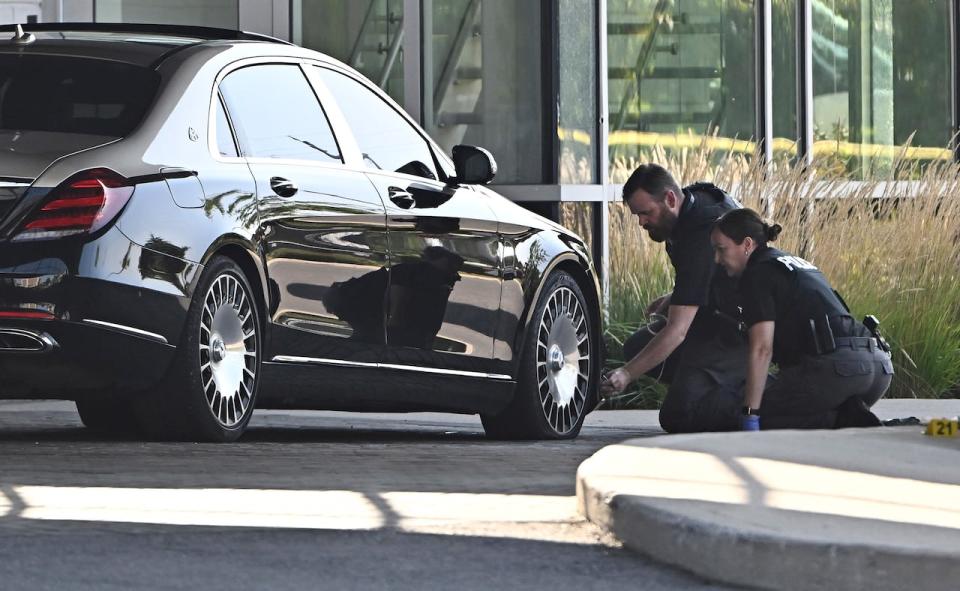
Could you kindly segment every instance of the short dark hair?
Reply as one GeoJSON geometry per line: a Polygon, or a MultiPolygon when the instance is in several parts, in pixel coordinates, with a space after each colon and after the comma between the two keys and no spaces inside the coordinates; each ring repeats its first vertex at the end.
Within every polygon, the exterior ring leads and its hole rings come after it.
{"type": "Polygon", "coordinates": [[[754,210],[747,208],[728,211],[715,221],[714,227],[737,244],[742,244],[747,237],[752,238],[754,242],[760,245],[764,245],[769,241],[774,241],[783,229],[780,225],[765,220],[754,210]]]}
{"type": "Polygon", "coordinates": [[[665,197],[666,190],[672,190],[677,196],[681,196],[682,192],[677,182],[668,170],[656,163],[647,163],[638,166],[628,179],[623,188],[622,199],[626,202],[639,188],[648,193],[655,199],[661,202],[665,197]]]}

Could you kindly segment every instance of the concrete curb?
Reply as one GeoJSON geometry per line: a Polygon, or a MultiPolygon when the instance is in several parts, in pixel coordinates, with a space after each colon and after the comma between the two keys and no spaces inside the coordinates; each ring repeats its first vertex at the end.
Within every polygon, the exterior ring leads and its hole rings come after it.
{"type": "MultiPolygon", "coordinates": [[[[920,548],[907,544],[898,548],[894,526],[883,524],[876,544],[831,539],[831,534],[818,539],[810,534],[794,536],[788,526],[778,531],[758,531],[747,523],[744,528],[732,527],[727,505],[720,503],[689,513],[682,510],[682,503],[658,497],[655,489],[645,496],[642,485],[625,473],[623,446],[609,446],[581,464],[577,474],[578,509],[587,519],[612,533],[629,548],[663,562],[677,566],[711,580],[758,588],[810,590],[861,589],[891,590],[952,588],[960,578],[960,547],[920,548]],[[610,448],[618,448],[620,453],[613,455],[610,448]],[[711,519],[711,511],[719,518],[711,519]]],[[[677,436],[624,442],[636,446],[657,447],[657,440],[679,441],[677,436]]],[[[763,512],[769,509],[748,508],[743,511],[763,512]]],[[[788,518],[801,521],[804,515],[788,518]]],[[[844,517],[836,517],[842,525],[844,517]]]]}

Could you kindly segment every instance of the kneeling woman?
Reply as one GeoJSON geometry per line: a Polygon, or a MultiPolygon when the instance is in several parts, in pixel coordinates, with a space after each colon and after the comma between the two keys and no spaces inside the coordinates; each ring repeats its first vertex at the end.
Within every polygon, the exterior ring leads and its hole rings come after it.
{"type": "Polygon", "coordinates": [[[768,246],[780,234],[781,226],[768,224],[752,209],[741,209],[728,212],[716,221],[711,237],[718,262],[731,277],[738,277],[744,320],[749,330],[749,352],[742,425],[745,430],[784,428],[831,428],[880,425],[869,408],[888,390],[893,371],[890,355],[864,325],[856,321],[821,272],[809,262],[768,246]],[[767,376],[771,360],[779,365],[779,375],[767,376]]]}

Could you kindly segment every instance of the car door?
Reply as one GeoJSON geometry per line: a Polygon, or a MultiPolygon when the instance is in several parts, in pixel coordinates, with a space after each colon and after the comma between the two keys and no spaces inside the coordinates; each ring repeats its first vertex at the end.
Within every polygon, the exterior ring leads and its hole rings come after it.
{"type": "Polygon", "coordinates": [[[501,289],[497,220],[485,197],[467,187],[449,186],[437,179],[441,175],[429,141],[397,109],[364,83],[343,71],[318,66],[315,71],[335,100],[362,155],[368,178],[376,186],[386,209],[391,264],[386,317],[387,343],[394,363],[455,370],[484,371],[490,368],[501,289]]]}
{"type": "Polygon", "coordinates": [[[384,306],[388,281],[385,209],[377,192],[363,173],[349,169],[320,100],[298,63],[293,62],[246,63],[223,76],[219,88],[237,132],[241,150],[255,177],[265,263],[270,284],[273,361],[322,363],[329,360],[380,361],[385,343],[384,306]]]}

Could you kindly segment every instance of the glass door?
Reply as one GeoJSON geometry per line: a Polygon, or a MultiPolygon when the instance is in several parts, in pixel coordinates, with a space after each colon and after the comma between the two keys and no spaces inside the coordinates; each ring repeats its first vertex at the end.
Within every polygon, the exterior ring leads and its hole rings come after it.
{"type": "Polygon", "coordinates": [[[403,40],[408,27],[404,25],[404,0],[354,0],[347,2],[340,0],[292,0],[292,42],[304,47],[322,52],[346,63],[360,72],[383,89],[400,104],[404,104],[404,69],[403,40]]]}

